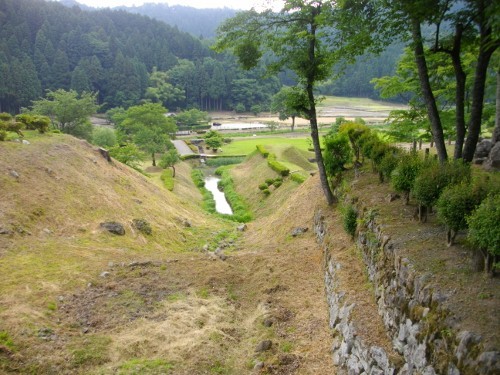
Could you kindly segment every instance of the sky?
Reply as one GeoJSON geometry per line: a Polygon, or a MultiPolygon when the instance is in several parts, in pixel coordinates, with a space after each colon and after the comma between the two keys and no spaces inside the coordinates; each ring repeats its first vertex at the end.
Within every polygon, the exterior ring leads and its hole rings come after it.
{"type": "Polygon", "coordinates": [[[275,3],[279,1],[265,0],[75,0],[79,3],[98,8],[99,7],[114,7],[122,5],[129,6],[138,6],[144,3],[164,3],[170,5],[181,5],[199,8],[222,8],[226,7],[235,9],[246,10],[250,9],[253,7],[260,8],[263,4],[270,3],[275,3]]]}

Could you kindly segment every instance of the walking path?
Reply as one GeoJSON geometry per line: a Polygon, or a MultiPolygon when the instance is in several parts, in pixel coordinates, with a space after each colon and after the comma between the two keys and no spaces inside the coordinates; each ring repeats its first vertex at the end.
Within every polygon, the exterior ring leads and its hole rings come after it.
{"type": "Polygon", "coordinates": [[[183,140],[172,140],[172,142],[176,148],[180,156],[190,155],[195,154],[183,140]]]}

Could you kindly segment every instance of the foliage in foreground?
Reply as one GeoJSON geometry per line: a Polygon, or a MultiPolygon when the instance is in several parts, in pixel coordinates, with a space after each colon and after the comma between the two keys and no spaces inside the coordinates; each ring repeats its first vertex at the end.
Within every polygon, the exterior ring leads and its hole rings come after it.
{"type": "Polygon", "coordinates": [[[441,194],[436,204],[437,208],[438,218],[448,228],[447,237],[448,245],[452,245],[458,231],[467,228],[467,224],[466,217],[471,214],[488,194],[489,186],[483,181],[475,181],[474,183],[464,182],[446,187],[441,194]]]}
{"type": "Polygon", "coordinates": [[[491,195],[483,201],[476,211],[467,219],[467,222],[469,227],[468,238],[471,244],[483,252],[485,259],[485,270],[488,271],[491,269],[491,256],[497,258],[500,254],[500,194],[491,195]]]}

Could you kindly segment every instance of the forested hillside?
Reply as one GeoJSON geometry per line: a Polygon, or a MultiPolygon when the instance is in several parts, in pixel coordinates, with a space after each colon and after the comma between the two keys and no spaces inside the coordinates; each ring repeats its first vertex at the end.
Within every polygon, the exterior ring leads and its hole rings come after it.
{"type": "Polygon", "coordinates": [[[211,38],[215,37],[215,32],[220,23],[229,18],[233,17],[237,11],[229,8],[207,9],[198,9],[190,7],[176,5],[172,6],[165,4],[146,3],[140,6],[124,7],[116,7],[129,12],[148,16],[166,23],[173,26],[177,26],[181,30],[187,32],[197,37],[204,38],[211,38]]]}
{"type": "Polygon", "coordinates": [[[249,109],[251,104],[269,101],[269,97],[279,89],[279,82],[274,77],[257,83],[258,71],[244,72],[238,68],[234,58],[213,53],[197,39],[188,34],[159,21],[117,10],[84,11],[76,7],[68,8],[59,3],[40,0],[0,0],[0,111],[18,112],[21,107],[29,106],[32,100],[40,98],[46,90],[73,89],[79,92],[88,91],[98,92],[98,100],[104,110],[119,106],[127,107],[145,99],[152,71],[167,72],[163,80],[151,82],[157,90],[150,90],[148,99],[162,103],[170,109],[198,106],[202,109],[229,108],[241,103],[249,109]],[[160,94],[165,85],[176,88],[173,95],[167,96],[160,94]]]}

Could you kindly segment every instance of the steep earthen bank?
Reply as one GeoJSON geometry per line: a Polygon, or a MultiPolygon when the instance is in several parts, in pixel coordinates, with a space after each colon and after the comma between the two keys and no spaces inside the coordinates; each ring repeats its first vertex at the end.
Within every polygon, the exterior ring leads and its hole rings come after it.
{"type": "Polygon", "coordinates": [[[494,374],[500,373],[500,353],[492,347],[490,342],[486,345],[480,335],[461,328],[453,311],[446,306],[448,294],[433,283],[430,274],[417,272],[413,264],[398,251],[390,237],[370,210],[361,210],[367,214],[361,220],[355,240],[357,250],[366,266],[366,275],[370,282],[379,317],[383,322],[387,337],[391,342],[390,348],[375,344],[370,339],[370,334],[360,334],[357,320],[365,314],[374,315],[368,308],[359,308],[356,301],[345,292],[351,287],[342,282],[339,272],[350,265],[338,260],[338,251],[329,239],[341,228],[333,214],[327,214],[317,211],[314,217],[314,228],[318,241],[322,244],[325,262],[325,283],[330,315],[330,326],[334,331],[333,360],[350,374],[494,374]]]}

